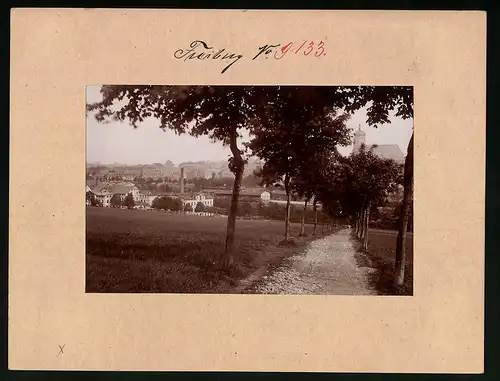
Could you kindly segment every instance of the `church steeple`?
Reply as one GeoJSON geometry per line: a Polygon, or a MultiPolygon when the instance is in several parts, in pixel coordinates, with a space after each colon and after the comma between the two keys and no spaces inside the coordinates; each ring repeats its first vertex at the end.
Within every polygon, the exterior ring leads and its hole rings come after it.
{"type": "Polygon", "coordinates": [[[358,126],[358,130],[354,133],[354,143],[353,152],[355,152],[359,150],[362,144],[365,144],[365,140],[366,134],[361,128],[361,127],[360,123],[358,126]]]}

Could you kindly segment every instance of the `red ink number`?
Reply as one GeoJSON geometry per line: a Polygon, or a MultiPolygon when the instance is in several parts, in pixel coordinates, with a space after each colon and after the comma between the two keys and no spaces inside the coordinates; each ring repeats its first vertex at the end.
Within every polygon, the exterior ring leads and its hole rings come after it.
{"type": "Polygon", "coordinates": [[[275,52],[275,57],[276,59],[280,59],[284,57],[290,49],[292,47],[293,43],[294,42],[289,42],[289,43],[282,47],[280,50],[282,54],[279,58],[277,55],[280,52],[275,52]]]}
{"type": "Polygon", "coordinates": [[[304,40],[304,41],[295,52],[295,54],[299,54],[298,53],[303,46],[304,46],[307,41],[308,40],[304,40]]]}
{"type": "MultiPolygon", "coordinates": [[[[326,55],[324,47],[324,43],[325,42],[321,41],[315,45],[314,41],[310,41],[304,40],[302,44],[295,50],[295,54],[299,54],[303,47],[308,43],[307,47],[304,51],[304,55],[306,56],[310,54],[315,50],[314,55],[316,57],[318,57],[326,55]]],[[[293,42],[289,42],[280,49],[273,54],[276,59],[282,59],[292,48],[294,44],[293,42]]]]}
{"type": "Polygon", "coordinates": [[[308,48],[304,53],[304,55],[308,55],[312,52],[314,44],[314,43],[312,40],[309,44],[308,48]]]}
{"type": "Polygon", "coordinates": [[[323,45],[324,47],[324,43],[323,41],[319,41],[317,49],[318,49],[314,55],[314,56],[318,57],[324,55],[325,55],[323,45]]]}

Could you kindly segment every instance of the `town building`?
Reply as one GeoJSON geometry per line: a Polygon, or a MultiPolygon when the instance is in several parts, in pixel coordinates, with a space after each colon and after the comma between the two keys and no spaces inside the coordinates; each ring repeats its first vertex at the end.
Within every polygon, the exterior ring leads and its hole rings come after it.
{"type": "MultiPolygon", "coordinates": [[[[271,193],[265,188],[240,188],[239,199],[240,201],[261,202],[266,203],[271,200],[271,193]]],[[[204,192],[213,194],[215,198],[226,199],[231,199],[232,195],[232,189],[210,188],[204,188],[204,192]]]]}
{"type": "Polygon", "coordinates": [[[134,201],[135,202],[139,201],[139,197],[140,193],[138,188],[132,183],[115,183],[117,184],[112,184],[107,188],[114,196],[114,194],[118,194],[119,195],[121,200],[123,201],[128,194],[132,194],[134,201]]]}
{"type": "Polygon", "coordinates": [[[122,202],[128,194],[132,194],[135,202],[140,201],[141,195],[138,188],[132,183],[124,182],[120,183],[102,182],[97,179],[87,180],[86,187],[86,192],[90,191],[94,194],[95,198],[105,207],[110,206],[111,199],[113,195],[118,194],[122,202]]]}
{"type": "Polygon", "coordinates": [[[386,159],[392,159],[401,164],[405,162],[405,157],[399,146],[396,144],[384,144],[366,145],[366,133],[362,130],[360,124],[357,131],[354,134],[354,141],[353,152],[357,152],[361,147],[364,143],[366,149],[368,150],[372,147],[374,153],[381,158],[386,159]]]}
{"type": "Polygon", "coordinates": [[[95,198],[101,205],[105,207],[109,207],[111,199],[114,194],[107,189],[107,183],[98,181],[100,180],[94,179],[96,180],[87,180],[86,188],[86,192],[91,192],[95,198]]]}
{"type": "Polygon", "coordinates": [[[198,203],[202,203],[205,207],[213,207],[214,199],[205,194],[206,193],[200,193],[190,196],[183,195],[181,196],[176,196],[181,198],[184,210],[187,207],[191,208],[193,212],[194,212],[198,203]]]}
{"type": "Polygon", "coordinates": [[[146,165],[142,167],[142,177],[147,178],[151,178],[156,180],[164,177],[164,169],[163,165],[159,164],[153,164],[151,165],[146,165]]]}
{"type": "Polygon", "coordinates": [[[140,167],[128,167],[123,170],[123,174],[121,176],[123,180],[128,181],[133,181],[134,179],[142,176],[142,168],[140,167]]]}

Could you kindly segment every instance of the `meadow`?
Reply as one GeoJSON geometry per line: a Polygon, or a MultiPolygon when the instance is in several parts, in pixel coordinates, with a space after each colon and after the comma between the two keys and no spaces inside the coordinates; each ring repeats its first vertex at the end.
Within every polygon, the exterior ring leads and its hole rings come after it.
{"type": "Polygon", "coordinates": [[[395,255],[397,236],[397,231],[373,229],[370,229],[368,236],[368,255],[372,266],[378,270],[371,275],[371,282],[380,294],[385,295],[413,295],[413,233],[408,232],[406,246],[406,255],[405,278],[404,284],[400,287],[395,289],[392,285],[392,278],[394,269],[395,255]]]}
{"type": "Polygon", "coordinates": [[[224,249],[227,218],[219,217],[204,217],[156,211],[87,207],[86,220],[86,292],[93,293],[103,292],[112,293],[160,293],[230,293],[237,289],[239,282],[258,270],[274,264],[287,257],[298,253],[312,237],[312,225],[306,225],[307,238],[298,238],[301,224],[292,224],[291,229],[294,244],[282,245],[284,234],[284,223],[280,221],[252,220],[238,220],[236,226],[236,256],[234,266],[228,270],[220,270],[216,265],[216,258],[224,249]]]}

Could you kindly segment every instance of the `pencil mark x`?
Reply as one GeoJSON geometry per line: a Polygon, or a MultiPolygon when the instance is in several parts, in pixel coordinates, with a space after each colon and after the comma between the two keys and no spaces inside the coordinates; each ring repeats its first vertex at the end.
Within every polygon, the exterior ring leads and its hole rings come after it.
{"type": "Polygon", "coordinates": [[[64,354],[64,350],[65,344],[61,345],[63,346],[59,345],[58,345],[60,350],[57,356],[61,355],[59,354],[64,354]]]}

